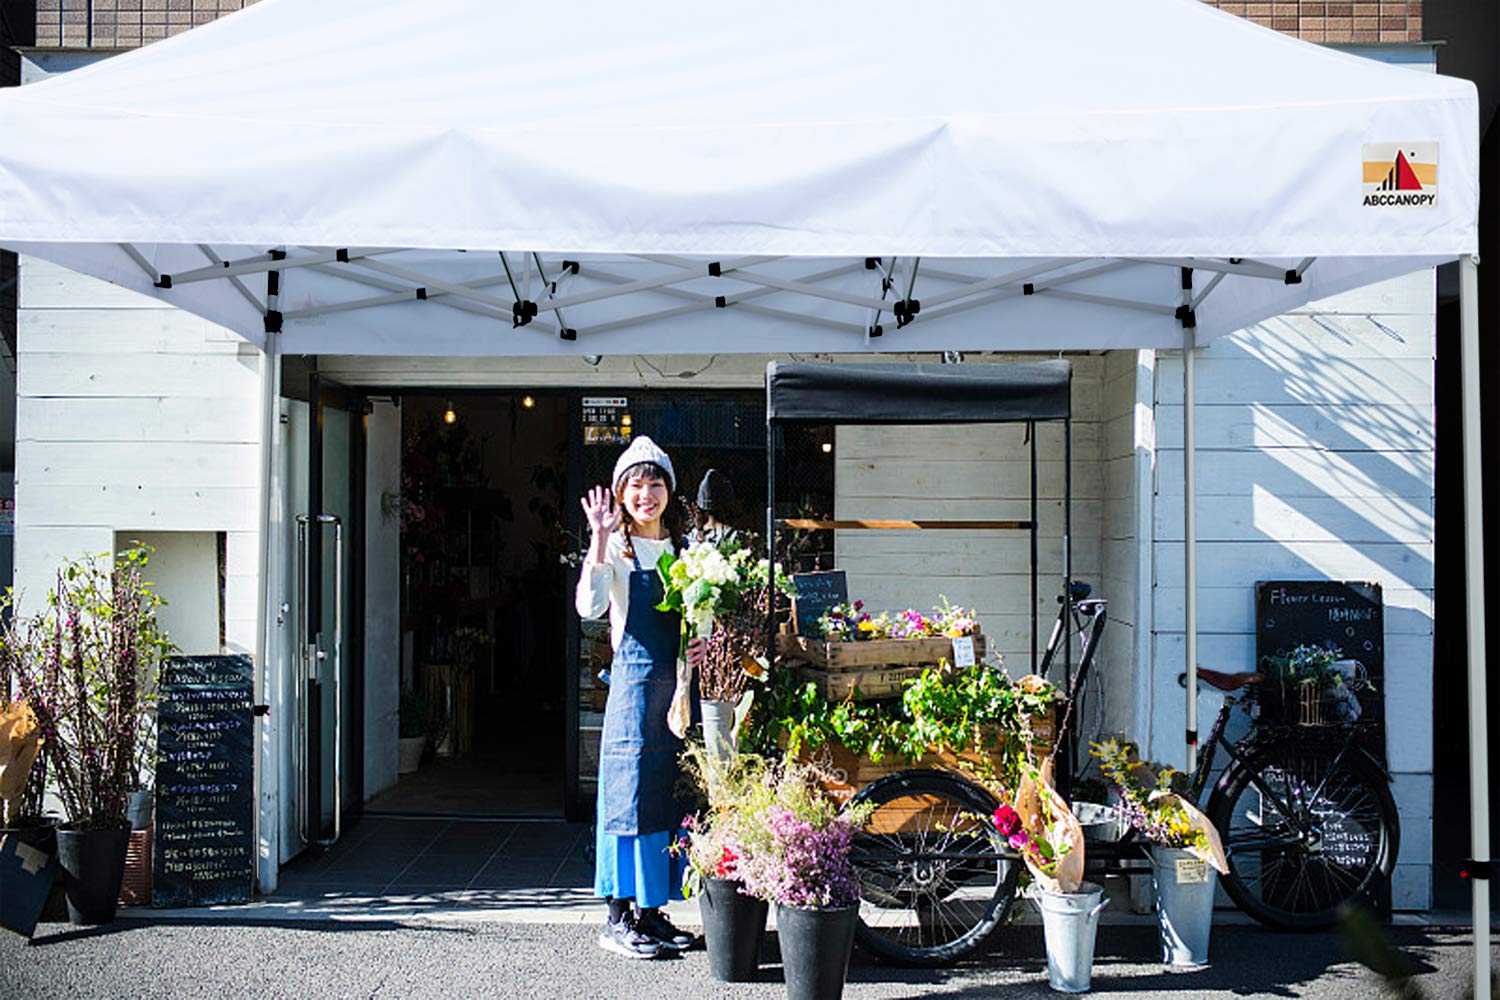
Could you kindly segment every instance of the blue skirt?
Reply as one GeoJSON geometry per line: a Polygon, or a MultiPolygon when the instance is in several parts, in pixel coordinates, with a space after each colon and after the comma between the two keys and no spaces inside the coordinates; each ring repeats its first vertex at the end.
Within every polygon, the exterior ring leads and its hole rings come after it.
{"type": "Polygon", "coordinates": [[[684,859],[672,855],[669,850],[674,833],[665,831],[636,835],[615,835],[604,833],[601,828],[597,834],[594,892],[601,897],[634,898],[639,907],[648,908],[663,906],[671,899],[680,898],[684,859]]]}

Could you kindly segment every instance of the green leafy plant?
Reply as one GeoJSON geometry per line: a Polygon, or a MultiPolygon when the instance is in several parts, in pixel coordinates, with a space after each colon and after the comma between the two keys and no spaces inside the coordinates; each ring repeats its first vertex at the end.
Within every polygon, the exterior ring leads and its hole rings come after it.
{"type": "Polygon", "coordinates": [[[1013,784],[1029,744],[1034,718],[1049,715],[1058,695],[1054,686],[1035,676],[1013,682],[1003,671],[982,665],[966,670],[929,669],[906,683],[900,701],[828,701],[813,683],[799,681],[792,671],[779,669],[750,735],[750,745],[769,751],[782,741],[792,754],[809,754],[829,745],[838,745],[878,763],[892,756],[913,764],[928,752],[940,749],[962,754],[971,750],[1002,759],[999,770],[979,776],[1000,784],[1013,784]]]}

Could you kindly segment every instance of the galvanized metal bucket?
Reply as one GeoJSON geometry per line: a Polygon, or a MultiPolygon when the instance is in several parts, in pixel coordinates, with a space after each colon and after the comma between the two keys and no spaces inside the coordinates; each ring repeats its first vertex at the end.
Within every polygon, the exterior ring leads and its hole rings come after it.
{"type": "Polygon", "coordinates": [[[1184,850],[1153,846],[1150,853],[1158,904],[1158,923],[1163,962],[1176,966],[1199,966],[1209,964],[1209,949],[1217,875],[1213,867],[1184,850]]]}
{"type": "Polygon", "coordinates": [[[1093,958],[1099,914],[1108,902],[1100,885],[1084,882],[1075,893],[1041,892],[1036,899],[1043,918],[1047,957],[1049,984],[1053,990],[1066,993],[1082,993],[1090,990],[1093,958]]]}

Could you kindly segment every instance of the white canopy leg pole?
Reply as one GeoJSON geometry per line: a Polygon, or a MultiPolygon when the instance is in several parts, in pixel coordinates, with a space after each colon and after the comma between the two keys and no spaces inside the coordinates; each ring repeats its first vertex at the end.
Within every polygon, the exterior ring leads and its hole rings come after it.
{"type": "MultiPolygon", "coordinates": [[[[257,594],[255,671],[258,705],[271,705],[279,682],[270,665],[276,642],[273,610],[276,592],[272,578],[278,544],[276,526],[273,522],[276,440],[279,429],[279,332],[266,332],[260,386],[261,429],[258,510],[260,542],[257,558],[257,594]]],[[[257,881],[262,895],[275,891],[279,873],[280,847],[278,731],[275,713],[269,711],[259,717],[260,724],[255,731],[259,740],[257,778],[257,881]]]]}
{"type": "Polygon", "coordinates": [[[1187,770],[1190,774],[1197,766],[1198,681],[1197,628],[1196,488],[1195,467],[1196,427],[1195,400],[1195,335],[1191,328],[1185,331],[1183,360],[1184,533],[1185,643],[1186,671],[1186,712],[1187,770]]]}
{"type": "Polygon", "coordinates": [[[1460,261],[1461,348],[1464,445],[1467,624],[1472,876],[1473,902],[1474,1000],[1490,1000],[1490,856],[1488,755],[1483,542],[1482,476],[1477,259],[1468,255],[1460,261]]]}

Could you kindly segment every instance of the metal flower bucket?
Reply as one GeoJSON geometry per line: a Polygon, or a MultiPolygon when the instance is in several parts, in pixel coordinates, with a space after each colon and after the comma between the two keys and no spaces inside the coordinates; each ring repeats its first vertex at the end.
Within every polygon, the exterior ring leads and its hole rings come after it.
{"type": "Polygon", "coordinates": [[[1036,899],[1043,919],[1050,987],[1055,991],[1067,993],[1082,993],[1090,990],[1093,958],[1099,914],[1108,902],[1100,885],[1084,882],[1075,893],[1041,892],[1036,899]]]}

